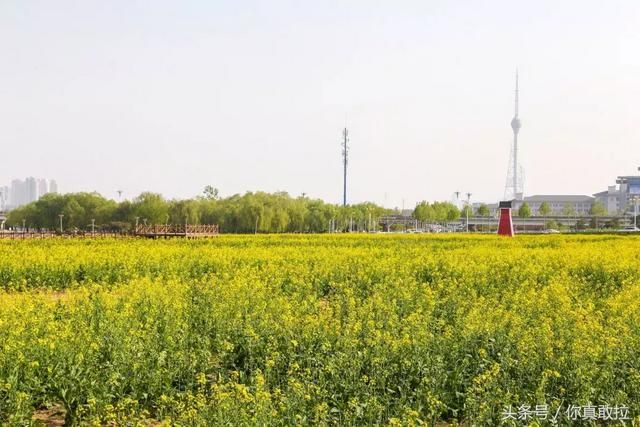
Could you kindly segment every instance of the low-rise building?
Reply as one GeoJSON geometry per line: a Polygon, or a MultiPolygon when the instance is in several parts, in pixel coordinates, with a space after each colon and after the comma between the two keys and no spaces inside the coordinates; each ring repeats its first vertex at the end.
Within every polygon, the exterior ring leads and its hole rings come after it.
{"type": "Polygon", "coordinates": [[[610,215],[622,215],[634,212],[634,204],[640,202],[640,176],[618,176],[616,180],[617,185],[609,186],[607,190],[594,194],[597,200],[604,205],[610,215]]]}
{"type": "Polygon", "coordinates": [[[609,186],[607,190],[594,194],[595,199],[604,206],[606,212],[610,215],[615,215],[619,214],[621,210],[621,206],[624,206],[623,196],[619,189],[615,186],[609,186]]]}
{"type": "Polygon", "coordinates": [[[588,215],[595,198],[590,196],[582,195],[535,195],[526,197],[522,200],[515,200],[514,203],[513,211],[517,213],[518,209],[526,202],[530,208],[532,216],[540,216],[540,209],[545,201],[550,210],[549,216],[584,216],[588,215]]]}

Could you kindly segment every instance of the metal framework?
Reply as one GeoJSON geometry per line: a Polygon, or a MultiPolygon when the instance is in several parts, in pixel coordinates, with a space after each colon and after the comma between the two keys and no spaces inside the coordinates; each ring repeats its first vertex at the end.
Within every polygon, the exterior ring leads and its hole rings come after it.
{"type": "Polygon", "coordinates": [[[343,131],[342,153],[343,163],[343,206],[346,206],[347,202],[347,176],[348,154],[348,129],[345,127],[343,131]]]}
{"type": "Polygon", "coordinates": [[[521,128],[521,122],[519,118],[519,81],[518,72],[516,69],[515,91],[514,116],[511,122],[511,126],[513,133],[513,141],[510,154],[507,177],[504,194],[504,200],[522,199],[523,191],[523,176],[522,169],[518,161],[518,135],[521,128]]]}

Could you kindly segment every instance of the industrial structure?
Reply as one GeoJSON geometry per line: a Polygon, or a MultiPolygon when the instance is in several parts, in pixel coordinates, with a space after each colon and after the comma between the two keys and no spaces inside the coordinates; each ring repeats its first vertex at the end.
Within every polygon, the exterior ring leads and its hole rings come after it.
{"type": "Polygon", "coordinates": [[[511,126],[513,133],[513,139],[508,166],[507,179],[505,186],[504,196],[504,200],[517,200],[522,199],[523,193],[523,175],[522,170],[518,161],[518,137],[521,126],[521,122],[519,116],[519,81],[518,72],[516,69],[514,116],[511,122],[511,126]]]}
{"type": "Polygon", "coordinates": [[[346,206],[347,202],[347,176],[348,154],[348,129],[345,127],[343,130],[342,153],[343,165],[343,206],[346,206]]]}

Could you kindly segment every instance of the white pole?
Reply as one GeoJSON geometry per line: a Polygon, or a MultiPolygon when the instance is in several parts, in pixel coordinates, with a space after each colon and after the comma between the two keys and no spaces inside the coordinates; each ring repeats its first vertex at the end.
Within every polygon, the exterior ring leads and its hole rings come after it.
{"type": "Polygon", "coordinates": [[[466,217],[466,231],[468,234],[469,230],[469,218],[470,202],[470,198],[472,194],[468,192],[466,195],[467,195],[466,217]]]}

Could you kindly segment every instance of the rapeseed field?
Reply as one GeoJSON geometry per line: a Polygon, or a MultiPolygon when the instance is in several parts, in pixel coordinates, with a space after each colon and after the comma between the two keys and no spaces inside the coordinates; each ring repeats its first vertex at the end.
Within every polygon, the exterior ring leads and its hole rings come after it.
{"type": "MultiPolygon", "coordinates": [[[[640,239],[633,236],[518,236],[512,240],[495,236],[345,235],[222,236],[209,240],[66,240],[0,241],[0,425],[37,424],[52,407],[67,425],[440,425],[504,425],[551,424],[549,419],[522,416],[522,405],[564,408],[568,405],[626,407],[629,415],[614,422],[632,424],[640,399],[640,239]]],[[[565,414],[556,421],[567,426],[576,420],[565,414]]]]}

